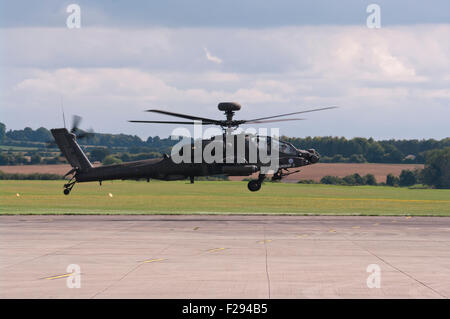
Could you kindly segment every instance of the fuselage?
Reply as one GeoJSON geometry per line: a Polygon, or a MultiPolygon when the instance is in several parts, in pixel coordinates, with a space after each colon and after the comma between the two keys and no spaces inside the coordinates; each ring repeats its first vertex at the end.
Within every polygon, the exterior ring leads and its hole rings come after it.
{"type": "Polygon", "coordinates": [[[208,160],[207,155],[213,153],[208,145],[213,142],[213,138],[184,145],[170,155],[166,155],[162,158],[152,159],[95,167],[91,167],[77,171],[75,177],[77,182],[102,181],[120,179],[147,179],[178,180],[200,176],[224,175],[231,176],[247,176],[259,171],[263,168],[283,169],[299,167],[316,163],[319,159],[319,154],[313,150],[298,150],[292,144],[276,140],[276,156],[272,156],[274,145],[271,138],[247,135],[243,138],[243,152],[238,152],[238,138],[233,139],[232,144],[222,143],[216,150],[221,150],[223,154],[213,154],[218,156],[215,161],[208,160]],[[252,143],[256,143],[256,154],[252,157],[252,143]],[[195,154],[198,149],[202,150],[202,157],[195,154]],[[230,157],[230,148],[233,152],[230,157]],[[211,153],[205,154],[209,149],[211,153]],[[188,150],[191,154],[186,154],[188,150]]]}

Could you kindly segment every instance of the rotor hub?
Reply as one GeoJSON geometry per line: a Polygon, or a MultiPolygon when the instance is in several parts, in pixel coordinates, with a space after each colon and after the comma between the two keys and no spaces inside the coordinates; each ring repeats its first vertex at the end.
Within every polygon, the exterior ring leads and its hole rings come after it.
{"type": "Polygon", "coordinates": [[[237,111],[241,109],[241,105],[239,103],[235,102],[222,102],[218,104],[218,108],[220,111],[224,111],[224,112],[226,116],[226,121],[224,121],[223,125],[220,126],[225,127],[229,129],[232,127],[236,126],[236,123],[234,123],[233,118],[235,111],[237,111]]]}

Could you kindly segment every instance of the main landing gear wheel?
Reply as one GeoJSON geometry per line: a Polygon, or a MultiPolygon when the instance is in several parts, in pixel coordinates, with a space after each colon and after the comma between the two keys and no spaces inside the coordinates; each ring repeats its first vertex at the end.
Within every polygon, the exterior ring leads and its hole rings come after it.
{"type": "Polygon", "coordinates": [[[249,181],[248,185],[248,189],[253,192],[260,190],[261,186],[261,183],[256,180],[252,180],[250,181],[249,181]]]}
{"type": "Polygon", "coordinates": [[[259,174],[258,178],[257,180],[253,180],[249,181],[248,185],[248,189],[253,192],[257,191],[260,189],[263,182],[265,178],[265,174],[259,174]]]}

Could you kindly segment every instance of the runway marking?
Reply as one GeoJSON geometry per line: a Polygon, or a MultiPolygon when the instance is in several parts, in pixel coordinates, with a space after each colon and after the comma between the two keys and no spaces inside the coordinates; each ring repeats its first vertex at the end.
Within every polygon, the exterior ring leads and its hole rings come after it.
{"type": "Polygon", "coordinates": [[[152,259],[143,261],[142,263],[148,263],[162,261],[167,260],[163,258],[158,258],[160,259],[152,259]]]}
{"type": "Polygon", "coordinates": [[[304,234],[300,235],[296,235],[297,238],[304,238],[308,236],[307,234],[304,234]]]}
{"type": "Polygon", "coordinates": [[[377,226],[380,225],[378,224],[380,223],[376,223],[372,225],[377,226]]]}
{"type": "Polygon", "coordinates": [[[359,229],[361,227],[359,226],[353,226],[352,229],[359,229]]]}
{"type": "Polygon", "coordinates": [[[272,240],[268,239],[269,240],[258,241],[259,244],[262,244],[272,242],[272,240]]]}
{"type": "Polygon", "coordinates": [[[59,275],[45,278],[42,279],[51,280],[58,279],[71,276],[75,273],[69,273],[67,274],[59,275]]]}
{"type": "Polygon", "coordinates": [[[227,249],[225,248],[217,248],[208,250],[206,251],[210,253],[212,252],[215,252],[227,249]]]}
{"type": "Polygon", "coordinates": [[[335,233],[337,231],[333,229],[331,229],[327,232],[331,233],[335,233]]]}

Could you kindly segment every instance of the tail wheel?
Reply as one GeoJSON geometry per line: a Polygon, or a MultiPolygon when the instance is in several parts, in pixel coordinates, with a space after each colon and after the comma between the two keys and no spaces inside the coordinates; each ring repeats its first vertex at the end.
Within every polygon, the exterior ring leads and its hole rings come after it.
{"type": "Polygon", "coordinates": [[[252,180],[250,181],[249,181],[248,185],[248,189],[253,192],[260,190],[261,186],[261,183],[257,180],[252,180]]]}
{"type": "Polygon", "coordinates": [[[64,195],[69,195],[76,182],[74,175],[69,181],[69,182],[63,185],[64,189],[63,191],[64,195]]]}

